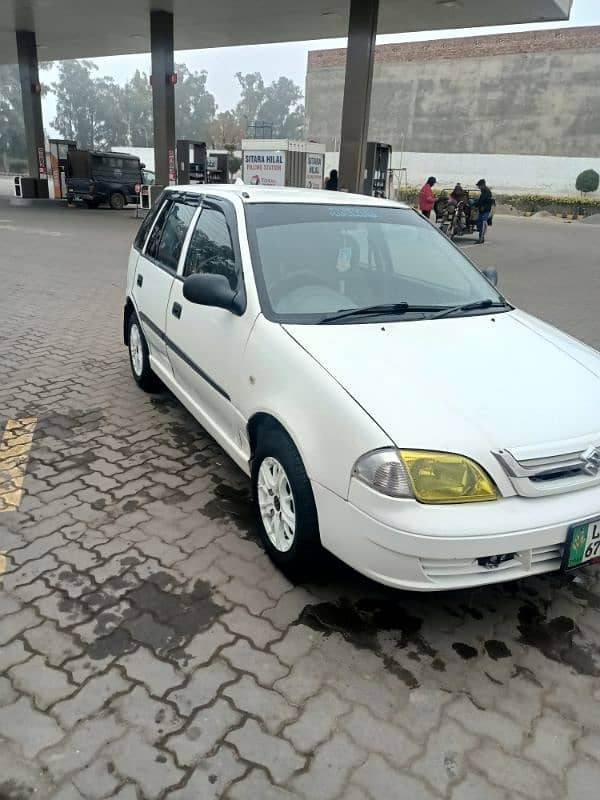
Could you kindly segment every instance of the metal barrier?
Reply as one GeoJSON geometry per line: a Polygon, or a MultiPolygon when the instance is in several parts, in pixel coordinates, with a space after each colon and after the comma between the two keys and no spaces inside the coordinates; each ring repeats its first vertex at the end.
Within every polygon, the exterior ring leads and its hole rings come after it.
{"type": "Polygon", "coordinates": [[[141,185],[140,187],[138,205],[139,209],[148,210],[152,207],[162,192],[164,187],[153,184],[154,185],[141,185]]]}
{"type": "Polygon", "coordinates": [[[19,175],[14,178],[14,196],[23,199],[48,199],[48,184],[47,180],[33,177],[19,175]]]}

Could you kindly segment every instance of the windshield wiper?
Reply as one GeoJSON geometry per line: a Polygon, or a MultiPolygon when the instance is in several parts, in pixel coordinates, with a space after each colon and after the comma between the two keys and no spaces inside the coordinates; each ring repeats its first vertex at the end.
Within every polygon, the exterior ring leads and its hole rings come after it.
{"type": "Polygon", "coordinates": [[[338,313],[320,320],[319,324],[329,324],[345,318],[385,314],[391,313],[396,314],[403,314],[410,311],[420,311],[425,312],[434,310],[440,307],[410,305],[406,302],[375,305],[352,309],[342,310],[338,313]]]}
{"type": "Polygon", "coordinates": [[[480,301],[476,301],[454,307],[450,307],[432,315],[429,319],[439,319],[451,315],[455,313],[481,309],[485,309],[493,307],[508,307],[508,305],[505,301],[499,302],[495,302],[489,298],[480,301]]]}

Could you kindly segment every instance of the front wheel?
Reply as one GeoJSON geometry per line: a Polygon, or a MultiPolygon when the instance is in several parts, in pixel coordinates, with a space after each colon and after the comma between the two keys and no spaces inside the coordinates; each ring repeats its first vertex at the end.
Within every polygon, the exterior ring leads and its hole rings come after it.
{"type": "Polygon", "coordinates": [[[321,547],[317,513],[312,489],[301,458],[290,437],[281,430],[266,430],[259,438],[252,464],[252,486],[255,505],[258,510],[260,534],[267,553],[275,564],[285,573],[296,580],[305,579],[316,573],[321,547]]]}
{"type": "Polygon", "coordinates": [[[130,364],[134,379],[139,386],[145,391],[149,392],[160,391],[162,387],[162,383],[153,371],[150,365],[148,347],[137,317],[135,313],[131,313],[128,325],[128,337],[130,364]]]}

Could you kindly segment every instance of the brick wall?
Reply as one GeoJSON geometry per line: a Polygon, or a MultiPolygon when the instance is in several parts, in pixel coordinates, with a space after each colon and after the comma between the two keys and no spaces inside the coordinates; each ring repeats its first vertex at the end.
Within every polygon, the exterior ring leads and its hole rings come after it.
{"type": "MultiPolygon", "coordinates": [[[[509,54],[550,53],[565,50],[600,50],[600,26],[583,27],[480,36],[382,45],[377,46],[375,52],[375,61],[379,63],[425,61],[502,55],[509,54]]],[[[346,49],[312,50],[308,55],[308,71],[345,66],[346,49]]]]}

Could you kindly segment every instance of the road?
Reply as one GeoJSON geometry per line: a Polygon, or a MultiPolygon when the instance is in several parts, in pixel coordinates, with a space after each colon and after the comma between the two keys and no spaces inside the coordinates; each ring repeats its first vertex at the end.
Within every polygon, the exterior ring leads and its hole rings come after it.
{"type": "MultiPolygon", "coordinates": [[[[482,590],[426,595],[388,591],[335,563],[318,585],[294,586],[272,567],[257,542],[247,480],[171,395],[146,396],[134,385],[120,334],[127,251],[137,226],[133,213],[56,208],[16,208],[0,199],[0,433],[5,425],[4,466],[14,478],[26,462],[22,499],[0,517],[0,799],[74,800],[109,797],[125,800],[296,799],[527,800],[596,800],[600,783],[600,582],[593,568],[569,578],[556,575],[482,590]]],[[[479,263],[498,267],[501,288],[514,302],[600,347],[598,263],[600,228],[582,225],[498,217],[485,247],[463,246],[479,263]]]]}

